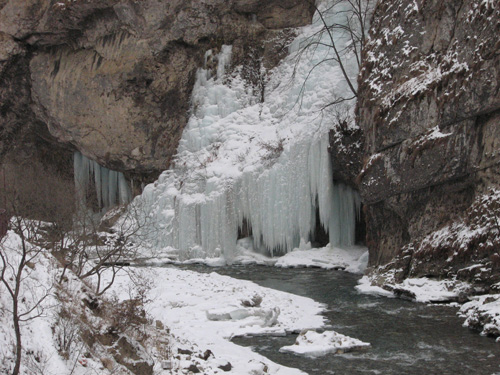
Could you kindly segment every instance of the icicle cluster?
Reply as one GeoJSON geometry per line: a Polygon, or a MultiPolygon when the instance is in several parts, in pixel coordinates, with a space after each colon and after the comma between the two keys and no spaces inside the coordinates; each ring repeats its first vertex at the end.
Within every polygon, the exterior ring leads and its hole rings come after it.
{"type": "MultiPolygon", "coordinates": [[[[159,229],[149,240],[155,249],[173,248],[179,250],[181,258],[224,256],[229,263],[235,254],[238,228],[248,224],[252,231],[254,248],[265,249],[272,254],[282,254],[299,246],[301,240],[308,242],[315,229],[318,211],[320,224],[328,233],[331,245],[354,245],[355,223],[360,204],[359,195],[346,185],[333,183],[331,162],[328,150],[328,135],[333,123],[331,112],[321,110],[332,98],[348,89],[329,49],[319,43],[312,53],[303,57],[297,66],[293,58],[287,59],[270,74],[264,102],[254,96],[236,67],[227,73],[231,58],[231,46],[223,46],[218,56],[208,51],[205,59],[218,59],[217,72],[212,73],[207,69],[199,69],[192,96],[192,113],[181,140],[173,168],[163,173],[155,183],[148,185],[134,203],[159,229]],[[300,108],[296,106],[298,95],[302,92],[300,108]],[[296,82],[289,82],[293,72],[297,78],[296,82]]],[[[304,35],[314,35],[322,24],[305,28],[304,35]]],[[[303,37],[292,44],[291,49],[296,49],[303,37]]]]}
{"type": "Polygon", "coordinates": [[[126,204],[130,202],[132,197],[130,188],[128,185],[124,176],[121,172],[113,171],[101,166],[96,162],[86,157],[79,152],[75,152],[74,157],[74,176],[76,191],[81,202],[85,203],[87,194],[90,188],[95,187],[95,191],[97,200],[98,207],[106,210],[118,204],[126,204]]]}

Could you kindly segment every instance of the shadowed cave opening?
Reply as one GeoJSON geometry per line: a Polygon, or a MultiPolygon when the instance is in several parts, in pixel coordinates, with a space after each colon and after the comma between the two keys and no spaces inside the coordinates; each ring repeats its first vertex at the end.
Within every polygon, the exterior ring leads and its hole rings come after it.
{"type": "MultiPolygon", "coordinates": [[[[330,242],[330,238],[328,232],[320,222],[320,214],[319,207],[317,207],[315,213],[315,225],[314,230],[311,231],[309,240],[313,248],[319,248],[327,246],[330,242]]],[[[360,207],[355,216],[355,245],[364,246],[366,245],[366,223],[364,211],[364,206],[361,202],[360,207]]],[[[249,237],[253,235],[251,222],[246,218],[244,218],[241,225],[238,226],[238,233],[237,238],[238,240],[249,237]]],[[[266,255],[283,255],[287,252],[283,248],[279,247],[272,249],[266,249],[265,251],[266,255]]]]}

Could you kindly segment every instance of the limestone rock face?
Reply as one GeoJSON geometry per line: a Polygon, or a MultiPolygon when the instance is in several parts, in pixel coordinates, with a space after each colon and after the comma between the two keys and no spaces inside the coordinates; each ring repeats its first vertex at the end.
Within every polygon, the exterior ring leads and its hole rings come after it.
{"type": "MultiPolygon", "coordinates": [[[[139,175],[154,175],[167,168],[176,148],[188,116],[190,97],[197,69],[203,65],[205,52],[209,49],[216,51],[224,44],[233,44],[235,64],[245,59],[250,50],[261,49],[263,55],[273,48],[264,48],[265,41],[282,33],[283,29],[307,24],[311,20],[313,9],[308,3],[300,0],[257,1],[253,0],[208,0],[204,1],[184,0],[0,0],[0,71],[7,62],[22,54],[29,63],[29,76],[24,87],[30,90],[29,110],[31,116],[46,124],[51,134],[61,142],[69,144],[106,167],[139,175]]],[[[275,64],[276,55],[272,54],[265,65],[269,68],[275,64]]]]}
{"type": "Polygon", "coordinates": [[[367,238],[372,266],[383,265],[393,260],[395,256],[407,257],[405,274],[442,276],[449,272],[457,272],[457,268],[470,262],[475,251],[475,262],[490,263],[491,249],[480,248],[480,241],[468,243],[470,254],[453,258],[431,269],[409,260],[425,248],[426,256],[419,255],[418,259],[431,261],[458,249],[459,240],[446,251],[436,245],[421,246],[424,240],[443,228],[463,224],[467,212],[467,220],[474,221],[473,201],[483,195],[492,194],[490,188],[500,188],[500,101],[499,86],[500,62],[498,34],[500,24],[500,8],[498,2],[479,2],[472,0],[443,0],[420,1],[397,0],[388,2],[379,2],[372,21],[371,36],[365,52],[364,63],[359,79],[358,121],[364,133],[365,157],[363,168],[359,177],[361,194],[366,205],[367,223],[367,238]]]}

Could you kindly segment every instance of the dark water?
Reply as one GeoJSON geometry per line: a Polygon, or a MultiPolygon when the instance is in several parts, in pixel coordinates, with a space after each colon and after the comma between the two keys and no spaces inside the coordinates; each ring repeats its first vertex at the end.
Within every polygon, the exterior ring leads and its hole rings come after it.
{"type": "Polygon", "coordinates": [[[201,272],[215,272],[237,278],[253,281],[259,285],[308,297],[328,305],[328,310],[325,314],[334,331],[371,343],[372,347],[368,351],[343,354],[331,354],[314,359],[279,352],[280,347],[293,344],[296,336],[292,335],[285,337],[260,337],[238,338],[232,341],[244,346],[250,346],[256,351],[276,362],[291,367],[298,368],[310,374],[448,374],[452,375],[465,374],[500,374],[500,344],[490,338],[484,337],[462,326],[463,320],[456,316],[457,309],[449,306],[432,306],[403,300],[359,294],[354,288],[360,276],[338,271],[330,271],[315,269],[281,269],[270,267],[254,266],[214,268],[192,266],[188,268],[201,272]]]}

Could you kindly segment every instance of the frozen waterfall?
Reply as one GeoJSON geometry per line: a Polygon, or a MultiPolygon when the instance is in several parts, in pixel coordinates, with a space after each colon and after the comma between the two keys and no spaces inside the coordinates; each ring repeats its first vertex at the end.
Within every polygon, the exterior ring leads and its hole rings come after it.
{"type": "MultiPolygon", "coordinates": [[[[359,213],[360,201],[358,194],[348,186],[333,182],[331,161],[328,151],[328,133],[333,127],[335,106],[325,107],[336,95],[348,90],[338,66],[331,57],[333,52],[320,43],[297,63],[292,56],[307,37],[316,33],[321,24],[317,19],[314,24],[304,28],[290,47],[291,55],[272,71],[265,72],[267,79],[264,101],[255,94],[251,84],[242,77],[241,67],[231,65],[231,46],[222,46],[221,51],[208,51],[204,60],[218,60],[217,68],[212,71],[205,67],[198,70],[192,97],[192,111],[178,148],[173,167],[163,173],[155,183],[146,186],[142,194],[132,202],[155,224],[157,232],[148,239],[153,249],[168,252],[176,249],[182,259],[224,256],[229,263],[235,255],[239,228],[250,226],[254,247],[273,255],[285,253],[310,240],[318,223],[328,232],[331,245],[354,245],[356,217],[359,213]]],[[[354,102],[350,101],[349,107],[342,109],[352,113],[354,102]]],[[[331,22],[341,22],[333,14],[331,22]]],[[[355,78],[357,71],[352,67],[351,75],[355,78]]],[[[346,42],[339,37],[339,45],[346,42]]]]}
{"type": "Polygon", "coordinates": [[[126,181],[123,173],[107,169],[96,162],[86,157],[79,152],[74,152],[74,177],[76,189],[80,202],[87,203],[87,197],[91,191],[95,194],[97,208],[106,210],[118,204],[126,204],[130,202],[132,197],[130,188],[126,181]]]}

